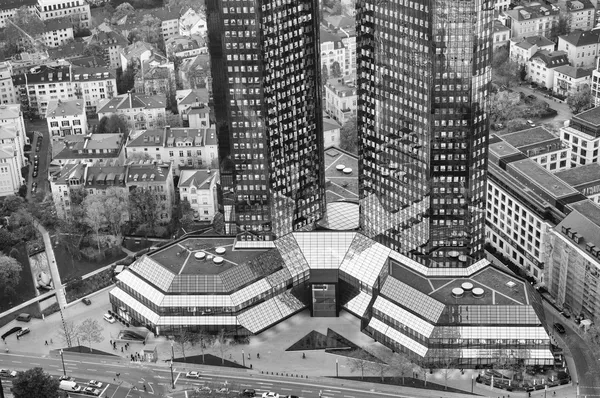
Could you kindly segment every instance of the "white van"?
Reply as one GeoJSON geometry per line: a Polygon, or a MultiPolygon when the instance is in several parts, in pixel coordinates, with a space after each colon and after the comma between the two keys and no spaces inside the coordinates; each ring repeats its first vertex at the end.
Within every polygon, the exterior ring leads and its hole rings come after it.
{"type": "Polygon", "coordinates": [[[60,381],[60,383],[59,387],[61,390],[79,392],[82,388],[78,386],[76,382],[63,380],[64,381],[60,381]]]}
{"type": "Polygon", "coordinates": [[[103,317],[105,321],[106,321],[112,324],[113,322],[114,324],[116,320],[110,314],[106,313],[105,313],[103,317]]]}

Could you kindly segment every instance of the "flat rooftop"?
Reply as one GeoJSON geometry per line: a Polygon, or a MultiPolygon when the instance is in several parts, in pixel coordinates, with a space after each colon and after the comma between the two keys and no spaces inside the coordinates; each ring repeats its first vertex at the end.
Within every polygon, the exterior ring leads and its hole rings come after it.
{"type": "Polygon", "coordinates": [[[574,187],[585,184],[589,184],[595,182],[600,182],[600,164],[596,163],[591,163],[591,164],[580,166],[566,170],[557,172],[556,171],[555,175],[565,182],[574,187]]]}
{"type": "Polygon", "coordinates": [[[594,125],[600,125],[600,107],[596,107],[591,109],[584,112],[578,114],[573,117],[575,119],[579,119],[587,122],[594,125]]]}
{"type": "Polygon", "coordinates": [[[579,192],[566,183],[561,180],[534,161],[529,159],[518,160],[507,165],[507,170],[513,169],[528,177],[529,181],[526,185],[532,185],[543,190],[548,194],[555,198],[560,198],[577,193],[579,192]]]}
{"type": "Polygon", "coordinates": [[[324,155],[327,202],[329,203],[341,200],[358,200],[358,158],[334,147],[326,148],[324,155]],[[336,168],[339,165],[343,165],[347,168],[351,168],[353,172],[346,174],[336,168]]]}
{"type": "Polygon", "coordinates": [[[529,129],[520,131],[502,135],[502,139],[512,145],[516,148],[520,149],[524,147],[543,143],[549,141],[554,141],[558,139],[557,137],[543,127],[536,127],[529,129]]]}
{"type": "Polygon", "coordinates": [[[521,153],[520,151],[513,146],[503,141],[495,143],[489,145],[489,152],[499,158],[503,158],[508,156],[515,155],[521,153]]]}

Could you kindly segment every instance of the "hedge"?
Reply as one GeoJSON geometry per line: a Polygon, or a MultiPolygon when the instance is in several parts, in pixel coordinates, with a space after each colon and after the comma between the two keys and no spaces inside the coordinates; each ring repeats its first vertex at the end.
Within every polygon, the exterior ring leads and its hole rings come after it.
{"type": "Polygon", "coordinates": [[[109,268],[89,277],[89,278],[78,280],[74,280],[66,285],[66,297],[68,303],[84,297],[92,293],[93,293],[113,284],[113,276],[114,272],[112,267],[109,268]]]}

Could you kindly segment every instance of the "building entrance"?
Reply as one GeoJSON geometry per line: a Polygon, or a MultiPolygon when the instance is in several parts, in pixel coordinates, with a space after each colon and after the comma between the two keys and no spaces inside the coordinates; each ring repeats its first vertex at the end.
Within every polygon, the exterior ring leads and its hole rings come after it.
{"type": "Polygon", "coordinates": [[[337,315],[336,284],[312,284],[312,316],[317,317],[336,317],[337,315]]]}

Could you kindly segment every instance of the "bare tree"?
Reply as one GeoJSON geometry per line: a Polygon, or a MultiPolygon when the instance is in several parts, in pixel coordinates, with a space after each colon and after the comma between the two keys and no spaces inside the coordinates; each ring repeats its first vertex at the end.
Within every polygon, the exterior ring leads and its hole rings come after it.
{"type": "Polygon", "coordinates": [[[184,330],[181,334],[175,336],[174,341],[178,344],[178,348],[181,350],[184,360],[184,362],[186,362],[186,358],[185,351],[186,347],[193,344],[194,343],[196,338],[196,334],[195,333],[188,330],[184,330]]]}
{"type": "Polygon", "coordinates": [[[402,384],[405,385],[405,378],[407,374],[409,375],[413,373],[416,367],[413,361],[412,361],[405,355],[401,353],[393,353],[389,361],[390,366],[393,373],[399,375],[402,379],[402,384]]]}
{"type": "Polygon", "coordinates": [[[87,196],[84,201],[85,216],[84,221],[94,232],[96,236],[98,248],[98,251],[101,251],[100,240],[100,230],[106,222],[106,219],[104,213],[104,205],[100,196],[87,196]]]}
{"type": "Polygon", "coordinates": [[[91,352],[92,350],[91,343],[99,343],[104,340],[104,336],[102,334],[103,329],[100,325],[96,319],[90,318],[86,318],[77,328],[77,335],[81,337],[84,342],[87,341],[91,352]]]}
{"type": "Polygon", "coordinates": [[[224,330],[226,329],[221,329],[217,335],[215,336],[214,347],[220,354],[222,361],[222,365],[224,365],[224,358],[226,353],[230,348],[229,342],[230,340],[229,334],[224,330]]]}
{"type": "Polygon", "coordinates": [[[363,379],[365,370],[369,369],[370,360],[369,362],[370,357],[368,353],[362,349],[357,349],[350,352],[348,357],[346,361],[352,373],[359,371],[361,372],[361,379],[363,379]]]}
{"type": "Polygon", "coordinates": [[[106,191],[105,195],[103,196],[104,212],[104,217],[111,232],[120,242],[120,238],[122,235],[122,230],[123,226],[128,219],[128,201],[125,191],[110,186],[106,191]]]}
{"type": "Polygon", "coordinates": [[[445,381],[445,390],[447,390],[448,386],[448,381],[451,376],[452,370],[456,369],[457,363],[455,358],[447,357],[440,359],[439,366],[445,381]]]}
{"type": "Polygon", "coordinates": [[[382,382],[386,381],[385,380],[385,376],[389,374],[391,369],[388,363],[393,355],[390,350],[384,347],[379,347],[370,353],[380,361],[369,362],[368,368],[380,377],[382,382]]]}
{"type": "Polygon", "coordinates": [[[69,345],[77,338],[78,334],[78,326],[72,321],[63,321],[63,327],[59,329],[58,333],[59,339],[63,341],[65,344],[69,345]]]}
{"type": "Polygon", "coordinates": [[[203,364],[205,361],[205,349],[213,344],[215,340],[214,336],[209,333],[205,330],[204,329],[200,329],[196,334],[196,336],[195,341],[199,343],[200,345],[202,360],[203,364]]]}

